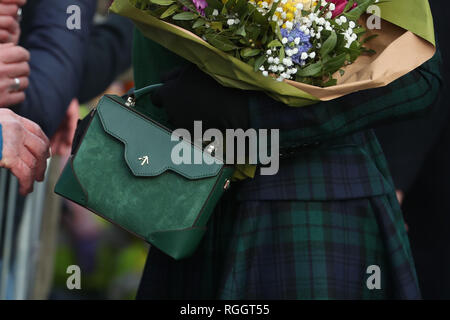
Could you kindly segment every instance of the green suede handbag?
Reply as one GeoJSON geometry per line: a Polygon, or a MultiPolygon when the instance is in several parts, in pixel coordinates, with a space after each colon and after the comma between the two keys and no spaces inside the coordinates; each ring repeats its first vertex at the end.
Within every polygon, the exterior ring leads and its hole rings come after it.
{"type": "Polygon", "coordinates": [[[55,187],[56,193],[84,207],[141,238],[175,259],[181,259],[189,256],[194,252],[206,230],[206,225],[216,204],[229,185],[234,169],[195,145],[181,139],[171,139],[171,131],[153,120],[138,112],[134,107],[136,101],[160,85],[154,85],[136,91],[128,99],[106,94],[99,102],[96,108],[83,120],[85,129],[78,127],[76,146],[55,187]],[[201,164],[174,164],[171,155],[174,146],[180,143],[186,144],[182,150],[191,150],[192,159],[196,152],[211,159],[201,164]]]}

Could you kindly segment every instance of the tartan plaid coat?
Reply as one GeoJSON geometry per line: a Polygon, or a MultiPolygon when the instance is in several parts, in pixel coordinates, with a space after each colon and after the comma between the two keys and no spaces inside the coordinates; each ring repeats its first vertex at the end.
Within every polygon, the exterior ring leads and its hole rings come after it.
{"type": "MultiPolygon", "coordinates": [[[[297,153],[281,161],[279,173],[273,176],[258,176],[254,179],[236,183],[220,201],[209,223],[207,232],[194,256],[176,262],[153,247],[150,250],[137,298],[148,299],[419,299],[420,294],[402,214],[395,196],[395,189],[383,153],[371,128],[380,123],[392,121],[424,110],[433,104],[441,84],[437,54],[433,59],[386,87],[355,93],[339,99],[301,108],[288,107],[267,97],[262,93],[255,93],[250,102],[251,128],[280,128],[280,145],[285,151],[295,147],[297,153]],[[368,267],[376,265],[380,271],[380,288],[371,289],[373,271],[368,267]]],[[[160,75],[169,68],[186,62],[136,32],[134,58],[136,88],[160,81],[160,75]]],[[[152,110],[153,117],[161,117],[158,110],[152,110]]],[[[144,106],[148,113],[151,106],[144,106]]]]}

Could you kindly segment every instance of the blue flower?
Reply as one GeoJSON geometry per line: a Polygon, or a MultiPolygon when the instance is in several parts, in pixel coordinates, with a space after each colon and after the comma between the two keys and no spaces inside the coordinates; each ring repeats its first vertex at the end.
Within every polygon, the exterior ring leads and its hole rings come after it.
{"type": "Polygon", "coordinates": [[[295,54],[291,55],[292,62],[299,64],[305,61],[301,59],[302,53],[306,53],[312,48],[312,44],[310,42],[310,35],[307,35],[299,29],[300,25],[299,24],[295,24],[291,31],[285,28],[281,28],[281,33],[282,37],[287,39],[287,41],[284,45],[285,51],[291,50],[291,53],[294,48],[297,48],[298,50],[295,54]],[[295,41],[296,38],[300,38],[299,39],[298,45],[295,41]]]}

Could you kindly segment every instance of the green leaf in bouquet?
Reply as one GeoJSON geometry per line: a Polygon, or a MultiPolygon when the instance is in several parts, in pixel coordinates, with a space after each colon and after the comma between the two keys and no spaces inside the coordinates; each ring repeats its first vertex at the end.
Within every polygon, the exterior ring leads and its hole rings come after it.
{"type": "Polygon", "coordinates": [[[205,37],[208,42],[212,45],[220,50],[227,51],[238,49],[238,47],[226,37],[216,34],[205,34],[205,37]]]}
{"type": "Polygon", "coordinates": [[[245,25],[241,25],[235,32],[235,34],[239,35],[243,37],[245,37],[246,36],[245,25]]]}
{"type": "Polygon", "coordinates": [[[243,17],[247,14],[249,10],[248,5],[248,1],[246,0],[237,0],[236,6],[235,6],[234,10],[238,15],[239,17],[243,17]]]}
{"type": "Polygon", "coordinates": [[[176,1],[170,0],[150,0],[151,3],[159,5],[166,6],[173,4],[176,1]]]}
{"type": "Polygon", "coordinates": [[[282,61],[285,57],[285,52],[284,47],[281,47],[279,50],[279,59],[282,61]]]}
{"type": "Polygon", "coordinates": [[[311,64],[301,69],[297,72],[297,76],[304,77],[315,77],[321,75],[323,66],[321,61],[318,61],[318,62],[311,64]]]}
{"type": "Polygon", "coordinates": [[[373,39],[379,36],[377,35],[379,34],[374,34],[372,35],[367,37],[361,42],[364,44],[373,39]]]}
{"type": "Polygon", "coordinates": [[[354,6],[352,5],[356,2],[353,0],[349,0],[344,9],[342,12],[344,13],[349,12],[349,10],[354,6]]]}
{"type": "Polygon", "coordinates": [[[212,29],[217,31],[221,31],[223,30],[223,26],[222,22],[218,21],[213,21],[215,22],[211,22],[210,25],[212,29]]]}
{"type": "Polygon", "coordinates": [[[198,15],[192,12],[182,12],[177,14],[172,17],[173,20],[192,20],[197,18],[198,16],[198,15]]]}
{"type": "Polygon", "coordinates": [[[169,8],[168,7],[160,17],[162,19],[166,18],[172,15],[177,11],[179,6],[176,4],[171,5],[169,8]]]}
{"type": "Polygon", "coordinates": [[[347,53],[342,53],[337,56],[330,59],[324,64],[323,72],[326,73],[330,73],[332,74],[340,69],[345,65],[345,61],[347,60],[347,53]]]}
{"type": "Polygon", "coordinates": [[[192,12],[197,12],[197,10],[192,1],[190,0],[176,0],[177,2],[181,4],[185,7],[187,8],[192,12]]]}
{"type": "Polygon", "coordinates": [[[337,85],[337,79],[333,78],[330,75],[330,79],[323,84],[323,87],[328,87],[337,85]]]}
{"type": "Polygon", "coordinates": [[[282,47],[282,43],[277,39],[272,40],[270,43],[267,44],[267,48],[280,47],[282,47]]]}
{"type": "Polygon", "coordinates": [[[204,26],[206,22],[203,18],[200,18],[196,20],[192,26],[193,29],[195,29],[199,27],[204,26]]]}
{"type": "Polygon", "coordinates": [[[346,17],[346,18],[350,20],[357,21],[363,13],[365,13],[368,7],[376,2],[374,1],[376,0],[362,0],[358,1],[358,6],[354,8],[348,12],[342,14],[346,17]]]}
{"type": "Polygon", "coordinates": [[[266,62],[267,58],[265,55],[262,55],[257,58],[256,58],[254,66],[254,70],[255,72],[258,71],[261,66],[266,62]]]}
{"type": "Polygon", "coordinates": [[[208,8],[217,9],[219,11],[221,11],[223,7],[224,6],[222,2],[218,0],[207,0],[208,6],[208,8]]]}
{"type": "Polygon", "coordinates": [[[350,56],[349,59],[350,62],[354,62],[361,54],[362,49],[361,51],[360,44],[356,41],[355,41],[351,44],[350,48],[346,48],[346,50],[350,56]]]}
{"type": "Polygon", "coordinates": [[[245,58],[253,57],[259,54],[261,51],[260,49],[250,48],[245,48],[240,51],[241,56],[245,58]]]}
{"type": "Polygon", "coordinates": [[[330,35],[327,39],[323,44],[320,50],[320,54],[323,56],[325,56],[333,50],[336,46],[337,40],[337,36],[335,31],[332,31],[330,35]]]}
{"type": "Polygon", "coordinates": [[[255,22],[262,25],[267,24],[268,22],[267,18],[260,13],[259,11],[255,10],[254,10],[252,14],[252,17],[255,22]]]}

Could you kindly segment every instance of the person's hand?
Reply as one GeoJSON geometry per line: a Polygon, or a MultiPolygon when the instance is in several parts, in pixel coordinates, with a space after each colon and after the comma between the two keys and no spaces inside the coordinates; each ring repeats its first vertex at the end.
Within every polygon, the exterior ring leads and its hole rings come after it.
{"type": "Polygon", "coordinates": [[[224,87],[208,75],[204,73],[193,64],[191,64],[186,67],[177,69],[165,75],[163,78],[164,85],[152,94],[151,99],[154,105],[165,109],[168,115],[169,120],[175,128],[185,128],[192,132],[195,119],[202,121],[203,130],[214,128],[224,131],[226,129],[241,129],[246,130],[249,126],[248,96],[246,91],[242,90],[224,87]]]}
{"type": "Polygon", "coordinates": [[[79,118],[79,103],[77,99],[73,99],[66,113],[66,117],[59,127],[57,131],[51,139],[51,147],[53,154],[63,156],[69,155],[71,151],[72,143],[76,129],[79,118]]]}
{"type": "Polygon", "coordinates": [[[9,107],[20,103],[25,100],[25,95],[24,90],[28,87],[29,83],[28,77],[30,72],[30,68],[28,62],[30,58],[29,52],[22,47],[11,44],[0,44],[0,108],[5,107],[9,107]]]}
{"type": "Polygon", "coordinates": [[[2,0],[0,4],[0,43],[12,43],[17,44],[19,40],[21,31],[20,27],[21,11],[20,7],[26,3],[26,0],[2,0]]]}
{"type": "Polygon", "coordinates": [[[2,158],[0,161],[0,166],[9,169],[18,178],[20,186],[20,194],[25,195],[33,190],[34,180],[43,181],[47,164],[47,160],[50,156],[49,145],[49,141],[38,125],[31,121],[17,115],[9,109],[0,109],[0,123],[2,126],[3,147],[2,152],[2,158]]]}

